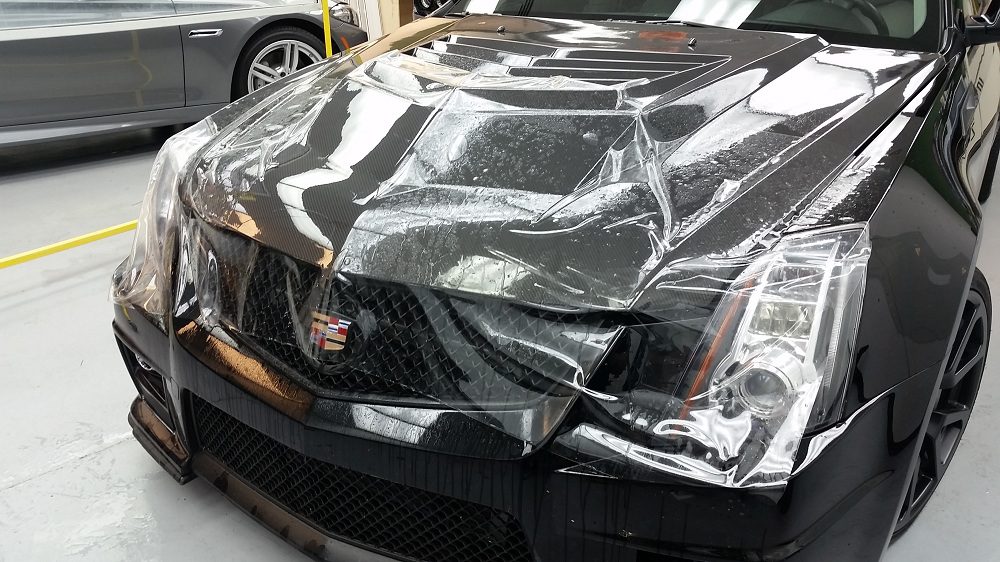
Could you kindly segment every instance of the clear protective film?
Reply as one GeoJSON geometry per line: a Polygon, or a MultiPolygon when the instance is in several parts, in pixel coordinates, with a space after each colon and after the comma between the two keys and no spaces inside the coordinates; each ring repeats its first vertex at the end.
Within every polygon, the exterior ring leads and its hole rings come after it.
{"type": "Polygon", "coordinates": [[[790,476],[803,432],[822,426],[834,417],[841,401],[858,323],[870,244],[865,230],[854,228],[786,238],[776,248],[751,262],[726,290],[722,288],[718,305],[708,323],[665,323],[630,327],[627,336],[615,346],[632,357],[622,360],[623,369],[608,369],[590,386],[602,394],[589,396],[605,424],[585,422],[556,438],[556,445],[562,454],[581,463],[565,470],[637,479],[651,478],[661,474],[685,476],[717,485],[738,487],[778,485],[790,476]]]}
{"type": "Polygon", "coordinates": [[[112,287],[112,297],[116,302],[136,306],[143,310],[163,328],[170,301],[168,291],[172,284],[170,278],[173,255],[171,242],[175,234],[178,200],[176,187],[196,151],[218,132],[210,118],[206,119],[167,140],[155,159],[150,174],[150,183],[143,200],[132,250],[115,272],[112,287]]]}
{"type": "Polygon", "coordinates": [[[424,20],[409,37],[396,35],[305,72],[220,112],[164,147],[162,171],[154,177],[135,251],[117,274],[115,298],[170,318],[176,331],[197,329],[263,362],[321,399],[363,406],[397,425],[379,428],[355,413],[353,429],[427,448],[476,455],[475,446],[493,432],[518,442],[517,455],[550,443],[572,471],[619,477],[681,476],[724,486],[769,486],[788,477],[801,435],[836,417],[856,327],[869,244],[863,216],[831,223],[813,205],[866,141],[874,105],[899,106],[927,77],[931,57],[866,49],[863,67],[845,65],[857,55],[812,36],[760,33],[713,43],[713,29],[700,30],[698,52],[687,48],[685,38],[656,37],[679,48],[656,50],[610,25],[523,19],[503,37],[481,31],[498,28],[489,16],[467,20],[424,20]],[[786,236],[803,212],[811,209],[809,233],[786,236]],[[576,37],[572,49],[520,37],[576,37]]]}

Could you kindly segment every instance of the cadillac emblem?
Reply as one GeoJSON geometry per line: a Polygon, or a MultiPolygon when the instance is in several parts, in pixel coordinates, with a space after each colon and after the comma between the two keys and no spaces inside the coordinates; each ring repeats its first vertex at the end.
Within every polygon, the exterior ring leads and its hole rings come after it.
{"type": "Polygon", "coordinates": [[[325,315],[318,312],[313,312],[313,321],[311,326],[309,340],[315,347],[321,351],[329,351],[338,352],[344,349],[347,340],[348,332],[352,322],[345,319],[332,316],[325,315]]]}

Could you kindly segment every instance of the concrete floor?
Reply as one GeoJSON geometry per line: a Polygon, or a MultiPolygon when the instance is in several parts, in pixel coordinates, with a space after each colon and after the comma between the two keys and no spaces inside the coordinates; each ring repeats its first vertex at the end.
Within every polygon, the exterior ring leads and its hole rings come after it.
{"type": "MultiPolygon", "coordinates": [[[[34,560],[185,560],[234,559],[249,561],[298,560],[306,559],[230,504],[200,479],[179,487],[132,439],[126,419],[127,408],[135,392],[124,371],[110,331],[109,276],[130,248],[132,235],[122,235],[0,271],[0,515],[0,562],[34,560]]],[[[151,162],[162,136],[146,133],[0,153],[0,257],[133,219],[137,214],[151,162]]],[[[1000,447],[992,430],[1000,425],[1000,344],[994,347],[973,420],[950,471],[922,516],[902,539],[890,547],[886,561],[1000,560],[1000,480],[1000,447]]],[[[1000,200],[986,207],[986,236],[979,264],[1000,295],[1000,200]]]]}

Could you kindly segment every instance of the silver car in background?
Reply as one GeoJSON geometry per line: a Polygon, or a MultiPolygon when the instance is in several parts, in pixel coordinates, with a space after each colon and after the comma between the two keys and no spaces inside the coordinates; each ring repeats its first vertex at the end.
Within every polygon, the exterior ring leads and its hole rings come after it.
{"type": "MultiPolygon", "coordinates": [[[[0,0],[0,146],[137,128],[165,126],[197,121],[245,94],[320,60],[325,53],[321,4],[299,0],[0,0]]],[[[335,54],[368,40],[366,33],[355,25],[355,14],[345,2],[330,0],[331,37],[335,54]]]]}

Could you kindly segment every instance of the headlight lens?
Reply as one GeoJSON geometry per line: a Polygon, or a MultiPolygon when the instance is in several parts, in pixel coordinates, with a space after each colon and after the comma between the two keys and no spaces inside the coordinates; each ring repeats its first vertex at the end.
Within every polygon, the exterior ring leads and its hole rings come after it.
{"type": "Polygon", "coordinates": [[[690,408],[699,403],[717,403],[726,407],[746,408],[754,417],[770,422],[795,417],[794,422],[802,426],[798,432],[824,424],[837,412],[859,317],[864,277],[870,246],[865,230],[855,229],[789,239],[783,242],[772,252],[755,262],[742,274],[722,301],[689,368],[696,380],[685,403],[690,408]],[[698,375],[710,375],[706,385],[698,385],[698,375]],[[725,344],[726,353],[718,353],[719,344],[725,344]]]}
{"type": "Polygon", "coordinates": [[[140,213],[135,237],[131,253],[116,270],[112,286],[112,296],[116,303],[138,307],[165,328],[164,320],[169,300],[170,283],[169,278],[173,244],[172,240],[178,197],[179,182],[202,147],[218,132],[211,119],[206,119],[175,135],[166,141],[156,157],[151,171],[149,184],[140,213]]]}
{"type": "Polygon", "coordinates": [[[353,9],[348,4],[340,2],[330,5],[330,16],[336,19],[352,25],[357,25],[356,17],[353,9]]]}
{"type": "Polygon", "coordinates": [[[850,228],[785,238],[772,250],[752,261],[726,290],[706,325],[685,321],[632,327],[633,336],[626,340],[631,366],[617,379],[611,374],[596,391],[606,396],[592,396],[613,419],[600,424],[585,423],[560,437],[561,453],[592,467],[598,461],[605,472],[642,470],[675,474],[726,487],[747,487],[779,484],[791,476],[801,440],[805,432],[837,420],[853,353],[870,245],[865,228],[850,228]],[[674,360],[684,347],[688,359],[674,360]],[[634,372],[639,382],[625,382],[634,372]]]}

